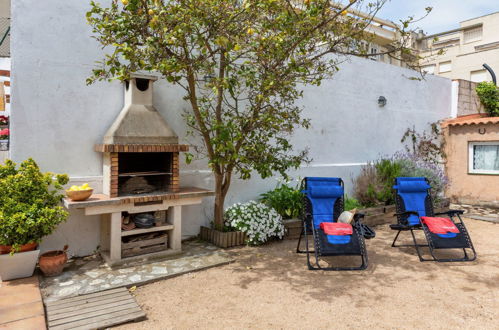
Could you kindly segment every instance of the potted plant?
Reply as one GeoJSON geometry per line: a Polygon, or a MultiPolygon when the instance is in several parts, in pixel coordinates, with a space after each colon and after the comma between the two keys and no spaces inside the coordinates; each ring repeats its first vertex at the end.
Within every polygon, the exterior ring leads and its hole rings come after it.
{"type": "Polygon", "coordinates": [[[226,209],[224,213],[225,218],[223,230],[218,230],[214,228],[205,227],[201,227],[201,239],[207,240],[218,246],[226,248],[245,244],[256,245],[265,243],[269,238],[274,237],[282,238],[284,234],[284,227],[281,215],[274,209],[266,205],[256,201],[252,201],[245,203],[237,203],[226,209]]]}
{"type": "Polygon", "coordinates": [[[225,217],[225,226],[230,230],[244,232],[246,243],[250,245],[256,245],[263,244],[271,238],[274,237],[282,238],[284,234],[284,227],[281,215],[274,209],[262,203],[255,201],[250,201],[246,203],[237,203],[226,209],[224,213],[225,217]]]}
{"type": "Polygon", "coordinates": [[[285,228],[285,234],[288,239],[298,238],[302,230],[302,220],[298,218],[302,214],[303,204],[303,199],[302,194],[299,189],[299,187],[292,187],[288,181],[280,184],[274,189],[262,194],[260,201],[266,205],[276,210],[282,217],[285,228]]]}
{"type": "Polygon", "coordinates": [[[5,128],[0,130],[0,150],[8,150],[8,148],[10,132],[9,128],[5,128]]]}
{"type": "Polygon", "coordinates": [[[10,160],[6,160],[5,165],[0,165],[0,277],[4,280],[32,276],[38,258],[39,250],[36,250],[38,244],[44,236],[51,234],[59,224],[67,219],[68,214],[59,204],[63,196],[59,191],[69,180],[67,175],[54,175],[50,173],[42,173],[34,160],[30,158],[22,163],[17,167],[15,163],[10,160]]]}
{"type": "Polygon", "coordinates": [[[0,115],[0,129],[7,128],[8,128],[9,121],[9,117],[8,116],[0,115]]]}

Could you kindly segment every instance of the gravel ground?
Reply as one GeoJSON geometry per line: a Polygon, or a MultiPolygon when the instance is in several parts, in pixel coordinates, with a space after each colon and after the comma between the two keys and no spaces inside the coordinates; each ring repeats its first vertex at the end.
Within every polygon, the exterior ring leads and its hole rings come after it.
{"type": "Polygon", "coordinates": [[[465,263],[420,263],[414,249],[389,247],[395,232],[390,231],[387,226],[377,227],[377,238],[367,241],[370,265],[366,271],[346,272],[307,271],[305,256],[294,253],[296,241],[283,241],[270,243],[260,247],[242,247],[229,250],[238,260],[228,265],[157,282],[138,288],[135,292],[138,302],[147,313],[148,319],[142,322],[123,325],[119,329],[184,329],[197,328],[224,329],[228,328],[287,329],[323,329],[327,328],[348,329],[365,328],[402,329],[499,329],[499,225],[475,220],[465,220],[478,253],[477,261],[465,263]]]}

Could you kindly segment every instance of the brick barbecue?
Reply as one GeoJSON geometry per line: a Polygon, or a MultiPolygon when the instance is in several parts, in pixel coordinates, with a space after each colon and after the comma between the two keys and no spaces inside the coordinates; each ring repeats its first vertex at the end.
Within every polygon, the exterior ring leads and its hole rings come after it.
{"type": "Polygon", "coordinates": [[[95,150],[103,153],[103,193],[112,197],[129,197],[133,199],[139,198],[144,201],[166,199],[165,194],[178,192],[179,188],[179,153],[188,151],[188,145],[178,144],[178,137],[153,105],[153,84],[156,78],[152,76],[140,75],[133,75],[130,80],[126,82],[124,107],[114,122],[104,136],[103,143],[95,146],[95,150]]]}
{"type": "Polygon", "coordinates": [[[156,76],[135,74],[125,84],[125,98],[123,108],[104,136],[102,143],[94,146],[94,150],[103,154],[103,194],[93,194],[88,200],[80,201],[64,200],[65,207],[69,209],[83,209],[85,215],[100,215],[100,252],[105,261],[111,266],[134,260],[139,261],[149,258],[156,258],[182,253],[182,206],[201,204],[203,197],[213,196],[213,191],[195,187],[179,187],[179,153],[188,151],[188,145],[179,144],[179,140],[177,135],[153,105],[153,86],[156,76]],[[137,220],[137,216],[146,220],[145,224],[137,220]],[[146,222],[153,217],[153,224],[146,222]]]}

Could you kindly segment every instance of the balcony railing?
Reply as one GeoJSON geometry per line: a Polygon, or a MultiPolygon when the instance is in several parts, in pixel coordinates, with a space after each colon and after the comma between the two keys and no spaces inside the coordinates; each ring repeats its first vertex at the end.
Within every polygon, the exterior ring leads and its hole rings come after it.
{"type": "Polygon", "coordinates": [[[4,17],[0,17],[0,57],[10,57],[10,18],[4,17]]]}

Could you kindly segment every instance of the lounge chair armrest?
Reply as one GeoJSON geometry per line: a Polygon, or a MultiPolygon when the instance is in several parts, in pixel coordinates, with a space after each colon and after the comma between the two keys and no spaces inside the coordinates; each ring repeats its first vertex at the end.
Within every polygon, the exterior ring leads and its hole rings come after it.
{"type": "Polygon", "coordinates": [[[419,213],[415,211],[406,211],[402,212],[396,213],[394,215],[395,217],[402,216],[407,216],[407,218],[405,218],[399,219],[399,224],[406,226],[409,225],[408,220],[407,220],[409,215],[414,215],[418,217],[419,217],[419,213]]]}
{"type": "Polygon", "coordinates": [[[440,212],[433,214],[436,215],[447,215],[451,216],[456,215],[460,215],[464,214],[464,210],[449,210],[445,212],[440,212]]]}
{"type": "Polygon", "coordinates": [[[376,235],[375,231],[370,227],[367,225],[363,224],[359,221],[358,223],[357,221],[356,227],[360,232],[362,236],[364,236],[365,239],[371,239],[375,237],[376,235]]]}
{"type": "Polygon", "coordinates": [[[352,219],[351,224],[355,227],[361,228],[360,227],[362,223],[362,218],[366,217],[365,216],[365,214],[361,213],[356,213],[355,215],[354,213],[353,221],[352,219]]]}
{"type": "Polygon", "coordinates": [[[406,224],[391,224],[389,225],[390,229],[395,230],[409,230],[412,228],[421,228],[421,224],[410,225],[406,224]]]}
{"type": "Polygon", "coordinates": [[[414,215],[419,216],[419,213],[415,211],[405,211],[403,212],[395,213],[394,216],[411,215],[414,215]]]}
{"type": "Polygon", "coordinates": [[[366,216],[365,215],[364,213],[357,213],[355,214],[354,215],[354,221],[359,221],[366,216]]]}

